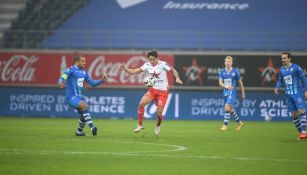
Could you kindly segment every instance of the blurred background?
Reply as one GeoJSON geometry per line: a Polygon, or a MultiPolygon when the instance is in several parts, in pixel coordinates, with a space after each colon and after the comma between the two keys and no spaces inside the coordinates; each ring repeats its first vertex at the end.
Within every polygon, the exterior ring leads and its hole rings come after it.
{"type": "MultiPolygon", "coordinates": [[[[108,74],[109,79],[102,87],[90,89],[86,93],[93,116],[105,118],[136,118],[138,102],[146,91],[143,82],[146,74],[131,76],[119,71],[119,64],[125,64],[130,67],[138,67],[147,61],[145,52],[158,49],[160,59],[166,61],[176,69],[184,82],[183,87],[176,84],[170,75],[170,93],[164,113],[167,119],[200,119],[219,120],[223,118],[223,99],[221,90],[218,86],[218,72],[224,65],[224,59],[228,54],[234,57],[234,66],[238,68],[246,88],[247,98],[240,101],[240,93],[237,94],[236,111],[245,120],[270,120],[275,121],[290,120],[283,95],[274,96],[273,90],[277,81],[281,61],[280,54],[287,50],[294,55],[293,62],[299,64],[307,72],[307,14],[306,10],[307,2],[296,0],[270,0],[266,1],[244,0],[214,0],[94,0],[0,0],[0,89],[1,107],[0,116],[74,117],[78,115],[65,102],[65,91],[57,87],[57,80],[66,68],[74,64],[72,59],[75,54],[83,54],[87,59],[87,68],[91,76],[96,79],[108,74]]],[[[145,118],[155,118],[155,104],[146,106],[145,118]]]]}

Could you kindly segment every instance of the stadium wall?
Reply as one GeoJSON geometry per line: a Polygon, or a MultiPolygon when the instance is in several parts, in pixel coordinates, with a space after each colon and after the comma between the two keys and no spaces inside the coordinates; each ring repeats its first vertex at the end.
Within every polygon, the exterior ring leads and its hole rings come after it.
{"type": "MultiPolygon", "coordinates": [[[[185,85],[181,86],[176,85],[173,79],[170,79],[170,93],[165,111],[166,119],[202,119],[207,120],[223,119],[223,99],[221,90],[217,85],[217,77],[219,69],[223,66],[225,55],[233,55],[235,59],[235,65],[240,71],[247,90],[247,97],[244,101],[236,100],[236,112],[241,115],[244,120],[262,120],[267,117],[275,121],[290,120],[283,96],[275,96],[272,92],[281,64],[279,53],[209,53],[161,53],[160,57],[176,68],[180,73],[185,85]]],[[[54,52],[44,51],[2,51],[0,55],[0,86],[1,110],[0,115],[50,117],[74,117],[78,115],[65,103],[65,90],[57,88],[57,79],[67,66],[72,65],[72,57],[77,52],[61,51],[54,52]]],[[[140,66],[147,59],[143,53],[119,52],[108,53],[100,52],[81,52],[87,59],[87,68],[92,78],[98,78],[102,75],[109,75],[109,80],[101,87],[86,90],[91,113],[96,117],[107,118],[133,118],[137,116],[136,110],[140,99],[146,91],[143,85],[143,80],[146,74],[141,74],[137,76],[129,76],[117,69],[121,63],[134,67],[140,66]]],[[[306,72],[307,68],[306,61],[306,54],[301,53],[296,55],[293,61],[301,65],[306,72]]],[[[155,118],[155,105],[151,104],[146,107],[145,118],[155,118]]]]}

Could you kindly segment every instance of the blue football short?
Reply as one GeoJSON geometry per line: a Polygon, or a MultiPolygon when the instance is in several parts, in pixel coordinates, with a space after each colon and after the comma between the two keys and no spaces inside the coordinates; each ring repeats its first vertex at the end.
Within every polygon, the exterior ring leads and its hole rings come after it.
{"type": "Polygon", "coordinates": [[[80,106],[79,105],[82,101],[85,102],[85,98],[80,97],[76,96],[72,96],[74,97],[67,98],[67,103],[71,106],[76,109],[80,106]]]}
{"type": "Polygon", "coordinates": [[[302,109],[306,109],[306,106],[304,96],[302,93],[297,93],[299,94],[288,95],[287,100],[286,98],[287,103],[287,107],[289,112],[299,111],[297,110],[302,109]]]}
{"type": "Polygon", "coordinates": [[[234,94],[230,94],[232,95],[224,96],[224,104],[229,104],[230,106],[234,106],[235,105],[236,95],[234,94]]]}

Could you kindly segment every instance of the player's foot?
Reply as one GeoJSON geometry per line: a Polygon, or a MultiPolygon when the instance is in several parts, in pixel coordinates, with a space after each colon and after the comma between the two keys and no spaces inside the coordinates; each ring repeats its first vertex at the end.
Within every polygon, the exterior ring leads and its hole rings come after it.
{"type": "Polygon", "coordinates": [[[298,139],[300,140],[307,139],[307,135],[306,132],[302,132],[301,134],[300,132],[298,139]]]}
{"type": "Polygon", "coordinates": [[[86,133],[82,132],[76,132],[75,135],[78,136],[87,136],[86,133]]]}
{"type": "Polygon", "coordinates": [[[225,125],[224,125],[219,129],[222,131],[226,131],[227,130],[227,126],[225,125]]]}
{"type": "Polygon", "coordinates": [[[234,130],[239,131],[243,126],[244,124],[241,120],[237,125],[236,129],[234,130]]]}
{"type": "Polygon", "coordinates": [[[94,127],[90,130],[92,131],[92,135],[95,136],[97,135],[98,128],[94,127]]]}
{"type": "Polygon", "coordinates": [[[143,127],[145,126],[140,125],[139,124],[137,128],[133,130],[134,133],[138,133],[145,128],[143,127]]]}
{"type": "Polygon", "coordinates": [[[154,130],[154,135],[157,136],[159,135],[160,131],[160,126],[157,126],[154,130]]]}

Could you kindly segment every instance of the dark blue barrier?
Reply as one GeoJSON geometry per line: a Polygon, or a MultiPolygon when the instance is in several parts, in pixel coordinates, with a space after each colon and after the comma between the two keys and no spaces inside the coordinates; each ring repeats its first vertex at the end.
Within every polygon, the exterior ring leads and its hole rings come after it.
{"type": "MultiPolygon", "coordinates": [[[[57,117],[77,117],[78,115],[70,106],[65,103],[65,92],[63,89],[51,88],[34,88],[0,87],[1,108],[0,115],[28,116],[57,117]]],[[[166,119],[187,119],[222,120],[223,116],[223,105],[224,101],[221,92],[213,91],[184,91],[174,90],[171,91],[164,111],[166,119]]],[[[144,90],[122,90],[100,89],[91,89],[86,91],[86,95],[88,99],[90,110],[94,117],[107,118],[111,117],[122,118],[136,118],[137,114],[137,107],[140,99],[146,91],[144,90]]],[[[265,116],[271,116],[273,120],[279,121],[284,120],[290,120],[286,107],[284,95],[276,96],[270,92],[247,92],[247,97],[244,101],[236,100],[236,110],[243,120],[263,120],[265,116]]],[[[155,105],[151,104],[146,107],[145,118],[155,118],[155,105]]]]}

